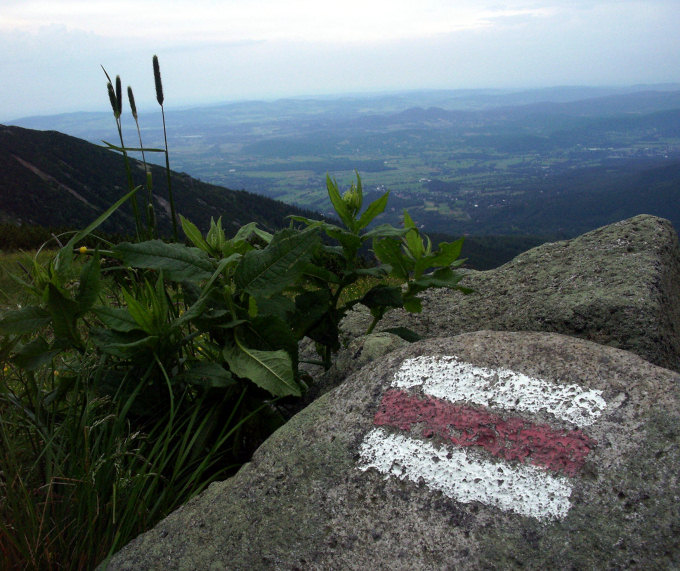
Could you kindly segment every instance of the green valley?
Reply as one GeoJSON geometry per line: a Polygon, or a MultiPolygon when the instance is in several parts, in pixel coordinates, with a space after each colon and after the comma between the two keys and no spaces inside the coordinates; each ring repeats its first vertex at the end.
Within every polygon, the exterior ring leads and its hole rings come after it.
{"type": "MultiPolygon", "coordinates": [[[[390,208],[383,220],[396,223],[405,207],[426,231],[458,235],[530,234],[565,238],[640,212],[661,215],[680,225],[677,191],[680,186],[680,92],[675,85],[644,88],[561,88],[527,91],[439,91],[236,103],[168,112],[169,141],[173,168],[212,184],[252,192],[328,215],[324,181],[327,172],[345,186],[353,179],[355,169],[361,174],[369,200],[390,189],[390,208]]],[[[93,141],[112,138],[111,118],[104,113],[25,119],[18,123],[35,128],[49,127],[93,141]]],[[[159,145],[162,134],[155,114],[139,114],[145,145],[159,145]]]]}

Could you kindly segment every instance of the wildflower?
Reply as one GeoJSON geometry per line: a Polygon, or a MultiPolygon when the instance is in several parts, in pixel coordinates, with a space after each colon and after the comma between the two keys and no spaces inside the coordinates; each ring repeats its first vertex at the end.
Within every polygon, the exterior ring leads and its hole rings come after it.
{"type": "Polygon", "coordinates": [[[87,249],[88,250],[86,246],[81,246],[78,251],[79,251],[80,254],[84,254],[87,253],[87,249]]]}

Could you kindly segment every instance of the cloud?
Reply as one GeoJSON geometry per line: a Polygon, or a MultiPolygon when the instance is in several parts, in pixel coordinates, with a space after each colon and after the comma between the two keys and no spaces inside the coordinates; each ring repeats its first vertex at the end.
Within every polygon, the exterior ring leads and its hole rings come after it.
{"type": "Polygon", "coordinates": [[[134,88],[138,106],[155,105],[151,60],[153,53],[160,55],[168,104],[327,93],[426,88],[523,87],[563,84],[612,84],[680,81],[680,14],[676,0],[599,0],[506,1],[394,0],[327,2],[320,0],[247,0],[178,0],[174,2],[120,0],[114,4],[104,0],[75,1],[3,0],[3,18],[0,22],[0,72],[4,89],[0,91],[0,119],[68,110],[107,110],[105,80],[99,64],[134,88]],[[10,28],[2,27],[19,20],[24,23],[10,28]]]}
{"type": "Polygon", "coordinates": [[[425,37],[490,26],[501,19],[519,16],[539,16],[545,11],[539,7],[482,7],[473,1],[453,2],[441,0],[374,0],[370,2],[363,0],[326,1],[314,0],[251,0],[247,1],[181,0],[170,3],[153,0],[120,0],[113,2],[102,0],[64,0],[49,2],[42,0],[27,0],[6,5],[3,29],[9,28],[34,31],[51,24],[59,24],[71,30],[81,30],[107,37],[170,38],[184,41],[295,40],[315,42],[368,42],[425,37]]]}

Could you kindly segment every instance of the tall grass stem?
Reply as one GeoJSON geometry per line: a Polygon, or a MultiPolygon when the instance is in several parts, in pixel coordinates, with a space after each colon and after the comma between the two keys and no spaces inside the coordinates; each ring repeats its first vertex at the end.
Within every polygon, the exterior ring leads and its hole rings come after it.
{"type": "Polygon", "coordinates": [[[157,55],[154,55],[152,59],[155,85],[156,90],[157,100],[161,108],[163,126],[164,142],[166,165],[166,171],[168,191],[172,222],[173,236],[175,242],[179,241],[178,233],[177,218],[172,189],[170,165],[169,160],[169,152],[168,148],[166,123],[164,111],[164,99],[161,75],[159,63],[157,55]]]}

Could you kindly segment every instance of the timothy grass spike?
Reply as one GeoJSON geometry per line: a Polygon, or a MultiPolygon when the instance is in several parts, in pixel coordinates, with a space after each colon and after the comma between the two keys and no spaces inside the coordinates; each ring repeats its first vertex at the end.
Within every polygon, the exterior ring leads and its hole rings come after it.
{"type": "Polygon", "coordinates": [[[155,84],[157,101],[162,107],[164,100],[163,89],[160,70],[159,63],[157,55],[153,55],[153,67],[155,84]]]}
{"type": "Polygon", "coordinates": [[[118,116],[122,115],[122,89],[120,76],[116,76],[116,90],[117,110],[118,116]]]}
{"type": "Polygon", "coordinates": [[[128,92],[128,97],[132,114],[136,122],[138,120],[138,116],[134,97],[133,92],[131,86],[128,86],[127,90],[128,92]]]}
{"type": "Polygon", "coordinates": [[[116,95],[112,84],[108,81],[107,87],[110,101],[115,118],[117,119],[120,117],[120,113],[118,111],[118,105],[116,95]]]}
{"type": "Polygon", "coordinates": [[[158,56],[154,55],[152,59],[157,98],[158,103],[161,107],[163,126],[166,164],[166,172],[168,191],[169,202],[170,206],[174,241],[179,242],[178,234],[177,217],[172,190],[170,165],[169,162],[169,157],[166,126],[163,103],[164,99],[162,85],[158,56]]]}

